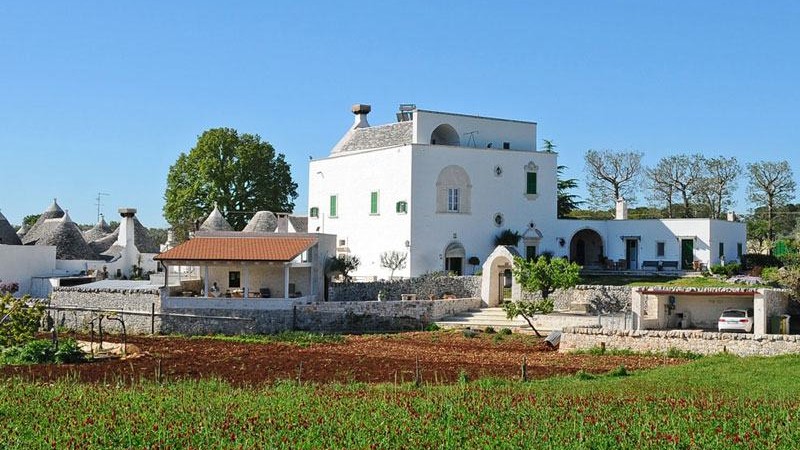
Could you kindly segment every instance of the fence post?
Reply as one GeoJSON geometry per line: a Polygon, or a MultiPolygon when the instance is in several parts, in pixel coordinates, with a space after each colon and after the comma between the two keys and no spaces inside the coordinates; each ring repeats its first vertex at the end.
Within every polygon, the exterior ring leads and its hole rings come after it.
{"type": "Polygon", "coordinates": [[[155,317],[155,302],[151,303],[151,315],[150,313],[151,319],[151,335],[155,335],[155,323],[154,325],[155,317]]]}

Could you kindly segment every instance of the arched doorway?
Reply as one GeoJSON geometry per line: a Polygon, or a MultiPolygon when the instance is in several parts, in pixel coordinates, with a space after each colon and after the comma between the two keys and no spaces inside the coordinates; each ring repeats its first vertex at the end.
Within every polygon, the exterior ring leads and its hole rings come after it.
{"type": "Polygon", "coordinates": [[[459,133],[449,124],[442,124],[435,128],[431,135],[431,144],[438,145],[445,145],[458,146],[460,143],[459,133]]]}
{"type": "Polygon", "coordinates": [[[513,278],[510,276],[513,265],[514,256],[520,256],[514,247],[506,246],[498,246],[487,258],[486,262],[482,265],[482,274],[481,295],[482,301],[486,306],[495,307],[508,297],[507,294],[513,286],[513,278]]]}
{"type": "Polygon", "coordinates": [[[459,276],[463,274],[464,262],[466,253],[462,244],[458,242],[451,242],[446,248],[444,254],[445,270],[459,276]]]}
{"type": "Polygon", "coordinates": [[[594,230],[586,228],[581,230],[574,234],[570,242],[570,260],[584,267],[601,267],[604,254],[603,243],[602,239],[599,233],[594,230]]]}

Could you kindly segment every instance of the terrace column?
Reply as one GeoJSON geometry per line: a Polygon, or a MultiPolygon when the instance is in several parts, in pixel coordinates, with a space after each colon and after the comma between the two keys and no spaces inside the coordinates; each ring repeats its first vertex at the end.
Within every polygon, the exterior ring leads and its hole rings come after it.
{"type": "Polygon", "coordinates": [[[284,298],[289,298],[289,263],[284,263],[284,298]]]}
{"type": "Polygon", "coordinates": [[[244,299],[249,298],[250,272],[249,269],[249,265],[244,265],[243,270],[243,280],[244,286],[243,291],[243,295],[244,299]]]}
{"type": "Polygon", "coordinates": [[[209,297],[209,267],[207,263],[204,267],[204,297],[209,297]]]}

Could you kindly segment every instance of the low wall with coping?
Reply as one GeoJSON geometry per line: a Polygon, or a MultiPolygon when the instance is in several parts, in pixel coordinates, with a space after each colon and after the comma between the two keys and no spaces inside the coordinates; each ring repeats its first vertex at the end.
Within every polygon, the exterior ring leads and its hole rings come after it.
{"type": "Polygon", "coordinates": [[[706,332],[691,330],[615,330],[603,328],[590,328],[575,327],[563,329],[559,351],[586,350],[604,345],[608,349],[624,349],[640,352],[664,353],[671,348],[706,355],[726,352],[740,356],[768,356],[800,353],[800,335],[758,335],[750,334],[706,332]]]}

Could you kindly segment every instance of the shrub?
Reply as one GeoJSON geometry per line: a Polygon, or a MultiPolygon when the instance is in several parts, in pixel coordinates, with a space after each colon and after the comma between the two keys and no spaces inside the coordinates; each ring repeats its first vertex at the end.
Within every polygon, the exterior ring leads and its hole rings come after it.
{"type": "Polygon", "coordinates": [[[33,339],[35,333],[38,329],[39,325],[44,313],[44,304],[37,302],[31,302],[29,297],[17,298],[12,297],[11,292],[0,296],[0,319],[5,319],[0,326],[0,347],[11,347],[24,344],[33,339]]]}
{"type": "Polygon", "coordinates": [[[69,364],[78,363],[86,361],[86,353],[82,350],[74,339],[68,339],[59,343],[58,349],[54,354],[54,362],[61,364],[69,364]]]}
{"type": "Polygon", "coordinates": [[[575,373],[575,377],[580,380],[591,380],[596,378],[596,376],[582,369],[575,373]]]}
{"type": "Polygon", "coordinates": [[[494,328],[492,326],[488,326],[484,328],[484,333],[490,334],[494,334],[496,332],[494,328]]]}
{"type": "Polygon", "coordinates": [[[746,269],[750,270],[756,267],[782,267],[781,261],[773,255],[769,255],[753,253],[743,254],[741,260],[742,266],[746,269]]]}
{"type": "Polygon", "coordinates": [[[711,266],[710,270],[713,274],[717,275],[721,275],[726,277],[730,277],[738,274],[741,268],[740,264],[734,263],[729,263],[724,265],[715,265],[711,266]]]}
{"type": "Polygon", "coordinates": [[[11,294],[16,293],[19,289],[19,284],[16,282],[6,282],[4,283],[0,282],[0,294],[11,294]]]}
{"type": "Polygon", "coordinates": [[[467,328],[462,331],[463,336],[467,338],[473,338],[477,336],[477,334],[474,330],[467,328]]]}
{"type": "Polygon", "coordinates": [[[693,360],[698,359],[702,357],[702,355],[694,352],[682,350],[674,347],[670,347],[666,352],[666,356],[670,358],[687,359],[693,360]]]}
{"type": "Polygon", "coordinates": [[[609,371],[607,375],[614,377],[622,377],[630,375],[624,365],[621,365],[616,368],[609,371]]]}
{"type": "Polygon", "coordinates": [[[441,328],[439,325],[434,322],[432,322],[425,327],[425,330],[431,332],[439,331],[441,328]]]}
{"type": "Polygon", "coordinates": [[[510,335],[512,334],[512,330],[509,328],[502,328],[499,330],[499,334],[502,335],[510,335]]]}
{"type": "Polygon", "coordinates": [[[779,257],[779,259],[784,267],[800,266],[800,253],[787,253],[779,257]]]}
{"type": "Polygon", "coordinates": [[[54,353],[53,347],[51,342],[47,340],[34,340],[23,344],[6,348],[2,354],[2,362],[5,364],[17,365],[22,364],[39,364],[53,361],[54,353]]]}
{"type": "Polygon", "coordinates": [[[465,384],[469,382],[469,376],[467,372],[463,369],[461,369],[458,374],[457,381],[462,384],[465,384]]]}

